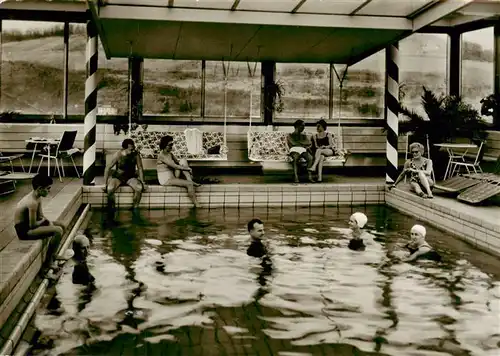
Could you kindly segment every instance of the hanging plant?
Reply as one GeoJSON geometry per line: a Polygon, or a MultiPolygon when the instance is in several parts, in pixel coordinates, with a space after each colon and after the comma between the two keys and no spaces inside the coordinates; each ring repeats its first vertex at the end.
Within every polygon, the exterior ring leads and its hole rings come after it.
{"type": "Polygon", "coordinates": [[[268,110],[272,110],[274,112],[282,112],[284,108],[283,97],[285,93],[284,84],[280,79],[271,83],[266,86],[266,94],[267,92],[271,99],[270,101],[271,103],[270,107],[267,107],[268,110]]]}
{"type": "Polygon", "coordinates": [[[500,95],[496,94],[491,94],[486,97],[482,99],[481,98],[480,104],[481,102],[481,115],[487,116],[491,116],[492,117],[494,122],[497,122],[496,118],[497,118],[500,113],[500,95]]]}

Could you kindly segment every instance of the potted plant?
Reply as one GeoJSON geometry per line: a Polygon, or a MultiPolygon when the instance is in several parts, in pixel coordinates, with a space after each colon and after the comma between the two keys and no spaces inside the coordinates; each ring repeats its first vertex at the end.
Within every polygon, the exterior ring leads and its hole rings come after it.
{"type": "Polygon", "coordinates": [[[485,116],[491,116],[493,119],[493,123],[497,124],[500,121],[496,118],[498,118],[500,114],[500,95],[496,94],[491,94],[484,98],[480,101],[481,105],[481,114],[485,116]]]}
{"type": "Polygon", "coordinates": [[[282,100],[285,93],[284,85],[281,80],[277,80],[270,83],[266,86],[266,91],[271,98],[270,103],[271,103],[269,108],[268,106],[268,110],[275,112],[282,112],[284,108],[283,100],[282,100]]]}
{"type": "Polygon", "coordinates": [[[435,172],[436,176],[443,176],[448,156],[433,144],[440,143],[451,142],[459,138],[464,138],[476,144],[486,139],[487,135],[487,124],[481,117],[478,111],[471,105],[464,102],[460,96],[438,95],[423,86],[423,93],[421,97],[421,103],[426,114],[425,117],[412,110],[400,105],[399,111],[405,117],[400,122],[399,134],[404,134],[411,133],[411,142],[419,141],[425,145],[428,138],[429,142],[430,155],[434,162],[435,172]]]}

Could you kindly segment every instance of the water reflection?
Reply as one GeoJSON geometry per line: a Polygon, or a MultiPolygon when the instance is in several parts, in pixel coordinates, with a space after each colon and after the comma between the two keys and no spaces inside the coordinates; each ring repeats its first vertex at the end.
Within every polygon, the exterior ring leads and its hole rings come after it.
{"type": "MultiPolygon", "coordinates": [[[[144,219],[152,221],[147,227],[134,225],[124,218],[121,225],[101,232],[96,238],[89,266],[96,279],[97,288],[90,302],[82,306],[73,296],[78,293],[68,278],[61,279],[58,288],[59,304],[65,309],[60,315],[38,314],[36,323],[45,336],[51,335],[55,341],[49,355],[102,354],[163,354],[220,355],[439,355],[497,355],[499,350],[498,320],[500,299],[499,282],[493,270],[479,269],[469,260],[461,258],[465,252],[498,269],[499,263],[465,245],[453,245],[451,237],[443,237],[441,232],[428,229],[430,244],[438,238],[446,241],[438,248],[451,251],[443,263],[402,263],[391,258],[407,238],[398,231],[407,231],[414,221],[396,213],[384,211],[386,220],[377,216],[382,210],[373,208],[366,213],[379,230],[380,244],[361,253],[346,249],[348,239],[330,233],[330,226],[343,226],[352,209],[323,210],[304,217],[303,210],[259,212],[249,211],[184,211],[173,217],[155,212],[144,213],[144,219]],[[250,257],[246,252],[250,242],[245,223],[257,215],[266,223],[270,259],[250,257]]],[[[94,224],[98,223],[98,214],[94,214],[94,224]]]]}

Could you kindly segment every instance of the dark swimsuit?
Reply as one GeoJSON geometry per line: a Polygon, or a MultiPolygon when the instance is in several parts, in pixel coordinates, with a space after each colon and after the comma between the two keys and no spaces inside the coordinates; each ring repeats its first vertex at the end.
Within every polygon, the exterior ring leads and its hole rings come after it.
{"type": "MultiPolygon", "coordinates": [[[[44,235],[30,236],[28,233],[31,229],[29,225],[29,210],[25,208],[24,217],[20,223],[15,224],[15,228],[16,232],[17,235],[20,240],[38,240],[53,235],[53,233],[47,234],[45,237],[44,235]]],[[[49,226],[50,222],[46,219],[40,226],[49,226]]]]}
{"type": "Polygon", "coordinates": [[[416,248],[411,247],[410,243],[409,242],[406,246],[406,247],[410,252],[410,254],[412,254],[419,250],[420,247],[428,247],[432,249],[424,254],[418,256],[417,259],[422,259],[436,261],[440,262],[442,259],[441,255],[430,247],[427,243],[416,248]]]}
{"type": "Polygon", "coordinates": [[[116,169],[112,173],[112,177],[118,179],[122,184],[126,184],[130,179],[137,177],[136,170],[137,158],[137,154],[138,153],[134,152],[128,155],[120,155],[116,165],[116,169]]]}
{"type": "Polygon", "coordinates": [[[247,250],[247,255],[248,255],[252,257],[257,257],[259,258],[264,256],[267,255],[267,251],[261,240],[253,240],[247,250]]]}
{"type": "Polygon", "coordinates": [[[354,238],[349,241],[348,248],[355,251],[364,251],[366,247],[362,239],[358,239],[354,238]]]}
{"type": "Polygon", "coordinates": [[[319,147],[326,146],[330,146],[329,137],[329,133],[327,133],[325,137],[319,139],[317,135],[314,135],[314,139],[315,147],[317,150],[319,147]]]}

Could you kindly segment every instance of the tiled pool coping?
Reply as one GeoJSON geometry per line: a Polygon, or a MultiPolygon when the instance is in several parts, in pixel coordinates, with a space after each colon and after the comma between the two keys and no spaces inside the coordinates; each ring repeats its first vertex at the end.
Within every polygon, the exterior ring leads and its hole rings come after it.
{"type": "MultiPolygon", "coordinates": [[[[203,185],[196,190],[198,200],[201,206],[206,208],[227,207],[266,207],[307,206],[343,205],[384,204],[384,183],[357,183],[351,184],[343,183],[341,184],[226,184],[203,185]]],[[[185,189],[177,187],[149,186],[147,192],[142,195],[140,208],[175,208],[192,206],[185,189]]],[[[83,191],[83,201],[89,203],[93,206],[104,206],[107,202],[102,186],[84,186],[83,191]]],[[[130,207],[132,203],[132,190],[128,187],[121,187],[118,192],[116,201],[119,207],[130,207]]]]}

